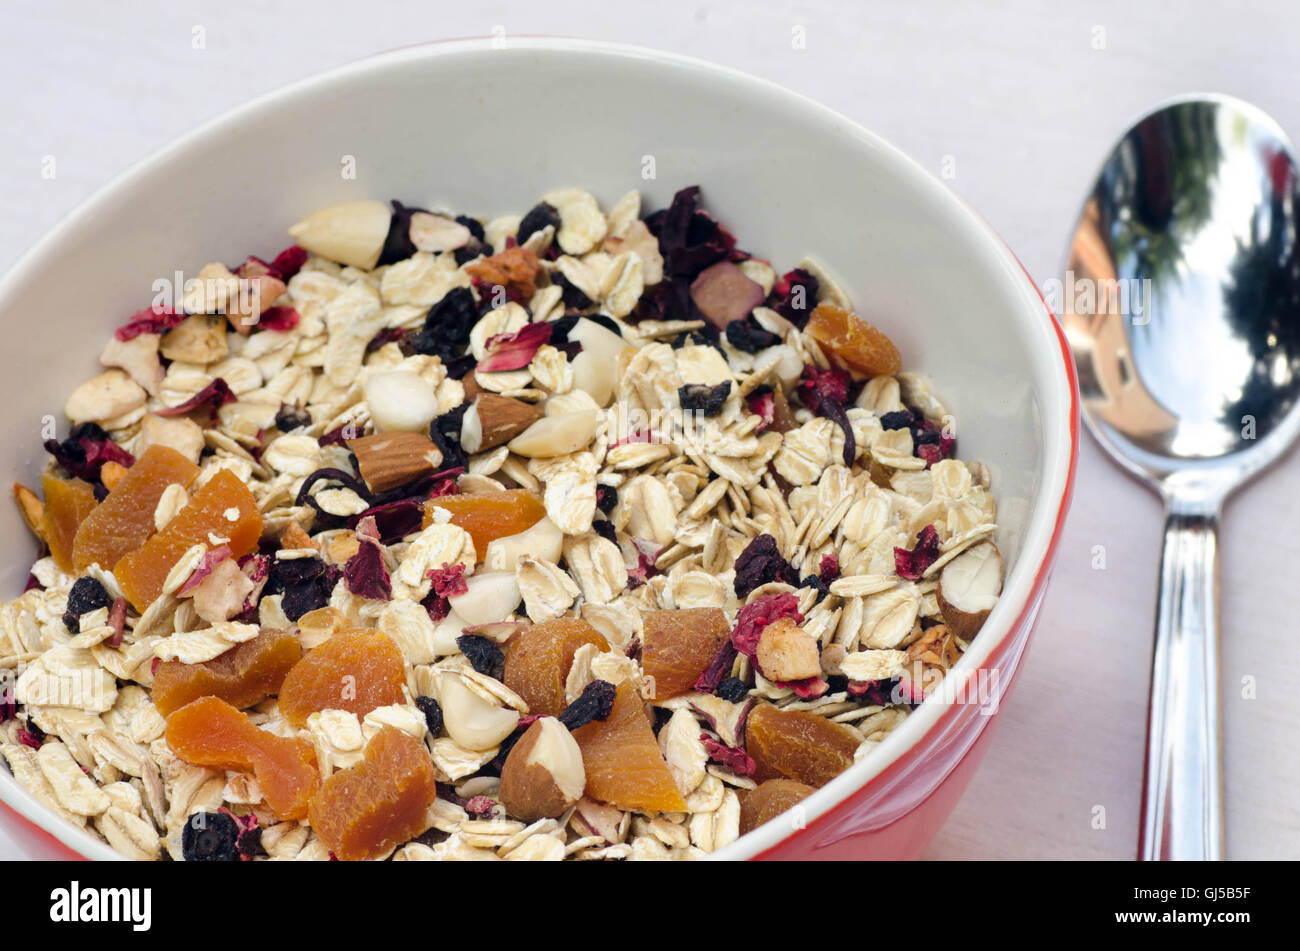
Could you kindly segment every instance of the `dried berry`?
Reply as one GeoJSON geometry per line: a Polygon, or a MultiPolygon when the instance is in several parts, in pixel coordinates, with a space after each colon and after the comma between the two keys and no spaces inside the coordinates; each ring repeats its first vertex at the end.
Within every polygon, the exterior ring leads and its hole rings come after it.
{"type": "Polygon", "coordinates": [[[416,353],[439,356],[446,363],[461,356],[468,344],[470,331],[479,318],[478,309],[472,292],[467,287],[456,287],[447,293],[442,299],[432,306],[425,319],[424,326],[409,338],[416,353]]]}
{"type": "Polygon", "coordinates": [[[617,691],[615,685],[603,680],[594,680],[585,687],[579,697],[567,706],[558,718],[571,732],[595,720],[605,721],[612,711],[617,691]]]}
{"type": "Polygon", "coordinates": [[[460,444],[460,435],[464,416],[470,405],[468,401],[434,419],[430,426],[430,437],[441,453],[444,467],[468,469],[468,457],[460,444]]]}
{"type": "Polygon", "coordinates": [[[134,464],[135,458],[118,444],[99,426],[93,423],[83,423],[73,427],[66,439],[61,442],[52,439],[45,442],[44,447],[61,467],[71,475],[93,483],[98,482],[103,464],[111,460],[129,468],[134,464]]]}
{"type": "Polygon", "coordinates": [[[476,635],[462,635],[456,639],[457,645],[475,670],[479,673],[500,680],[504,677],[504,654],[496,644],[488,638],[476,635]]]}
{"type": "Polygon", "coordinates": [[[619,499],[617,488],[609,485],[598,484],[596,492],[596,505],[599,510],[607,515],[617,506],[619,499]]]}
{"type": "Polygon", "coordinates": [[[345,563],[343,573],[348,590],[354,595],[375,600],[390,600],[392,595],[391,582],[385,565],[381,546],[373,540],[362,540],[356,553],[345,563]]]}
{"type": "Polygon", "coordinates": [[[516,239],[521,245],[535,233],[542,231],[545,227],[550,226],[558,231],[561,224],[560,217],[557,210],[547,202],[540,202],[528,211],[521,220],[517,230],[516,239]]]}
{"type": "Polygon", "coordinates": [[[915,420],[915,415],[910,411],[905,409],[886,413],[880,417],[881,426],[885,430],[897,430],[911,427],[915,420]]]}
{"type": "Polygon", "coordinates": [[[593,522],[592,530],[601,537],[617,544],[617,540],[616,531],[612,522],[606,519],[599,519],[593,522]]]}
{"type": "Polygon", "coordinates": [[[665,264],[665,273],[674,277],[693,278],[706,267],[729,256],[735,245],[735,238],[714,219],[698,207],[700,188],[696,186],[689,186],[676,192],[669,208],[652,214],[645,219],[646,226],[657,239],[665,264]]]}
{"type": "Polygon", "coordinates": [[[797,586],[799,581],[797,572],[781,555],[774,536],[765,533],[754,538],[736,559],[734,588],[738,597],[745,598],[755,589],[765,584],[778,581],[797,586]]]}
{"type": "Polygon", "coordinates": [[[751,315],[745,319],[732,321],[726,325],[726,336],[729,343],[737,349],[749,353],[755,353],[762,349],[780,344],[780,337],[760,327],[751,315]]]}
{"type": "Polygon", "coordinates": [[[696,681],[693,689],[703,693],[715,693],[727,679],[738,679],[728,677],[738,653],[732,641],[729,637],[719,648],[717,653],[709,665],[696,681]]]}
{"type": "Polygon", "coordinates": [[[241,832],[239,824],[226,812],[200,812],[191,816],[186,820],[182,834],[182,848],[185,861],[208,862],[233,862],[241,860],[238,840],[241,832]]]}
{"type": "Polygon", "coordinates": [[[87,576],[78,579],[73,585],[68,596],[66,611],[63,618],[65,626],[73,634],[80,633],[79,622],[80,616],[100,608],[112,607],[113,599],[101,583],[93,577],[87,576]]]}
{"type": "Polygon", "coordinates": [[[818,575],[807,575],[801,582],[799,586],[802,588],[812,588],[818,592],[815,603],[820,603],[829,593],[829,585],[818,575]]]}
{"type": "Polygon", "coordinates": [[[737,703],[743,700],[748,694],[749,688],[744,681],[737,677],[727,677],[721,681],[713,692],[719,697],[733,703],[737,703]]]}
{"type": "Polygon", "coordinates": [[[799,387],[800,394],[806,406],[815,413],[830,419],[840,427],[844,435],[843,459],[846,466],[851,466],[856,456],[856,439],[850,422],[847,416],[847,406],[851,379],[846,371],[835,369],[822,370],[809,364],[804,370],[799,387]]]}
{"type": "Polygon", "coordinates": [[[406,206],[396,200],[392,200],[393,212],[387,237],[377,263],[381,265],[391,264],[411,257],[417,250],[409,234],[412,214],[424,210],[419,208],[406,206]]]}
{"type": "Polygon", "coordinates": [[[938,558],[940,554],[938,533],[934,525],[927,525],[918,533],[916,543],[911,550],[899,547],[894,548],[896,570],[900,577],[907,580],[919,580],[923,574],[938,558]]]}
{"type": "Polygon", "coordinates": [[[138,312],[131,317],[126,324],[118,328],[114,335],[120,341],[125,342],[145,333],[163,333],[175,327],[185,319],[185,313],[178,313],[169,307],[155,305],[138,312]]]}
{"type": "Polygon", "coordinates": [[[821,580],[824,584],[829,585],[840,576],[840,568],[838,557],[833,554],[824,554],[819,563],[819,575],[821,580]]]}
{"type": "Polygon", "coordinates": [[[281,608],[289,620],[296,621],[305,613],[327,605],[338,576],[338,569],[315,558],[296,558],[272,561],[264,590],[267,596],[282,594],[281,608]]]}
{"type": "Polygon", "coordinates": [[[282,404],[275,417],[275,426],[282,432],[289,432],[295,429],[304,428],[311,425],[312,419],[311,414],[304,408],[296,405],[282,404]]]}
{"type": "Polygon", "coordinates": [[[306,262],[308,258],[307,251],[296,245],[292,245],[279,253],[270,263],[268,267],[271,273],[286,282],[296,274],[306,262]]]}
{"type": "Polygon", "coordinates": [[[925,460],[927,469],[942,460],[951,457],[955,449],[955,439],[950,436],[935,423],[921,419],[913,424],[912,429],[915,456],[925,460]]]}
{"type": "Polygon", "coordinates": [[[552,274],[552,283],[561,288],[562,293],[561,300],[567,308],[575,310],[584,310],[591,306],[593,302],[586,293],[571,281],[561,272],[557,270],[552,274]]]}
{"type": "Polygon", "coordinates": [[[769,298],[768,306],[802,329],[816,306],[820,282],[810,273],[802,269],[795,269],[785,274],[774,286],[772,294],[769,298]]]}
{"type": "Polygon", "coordinates": [[[784,592],[762,596],[743,606],[737,614],[730,641],[738,651],[751,658],[755,656],[762,631],[770,624],[782,618],[789,617],[797,624],[802,624],[804,619],[798,608],[798,600],[793,593],[784,592]]]}
{"type": "Polygon", "coordinates": [[[712,387],[705,384],[688,384],[678,388],[679,401],[683,410],[698,411],[709,417],[719,415],[731,391],[732,385],[731,380],[726,380],[712,387]]]}
{"type": "Polygon", "coordinates": [[[301,315],[291,306],[273,306],[264,310],[257,318],[257,324],[263,330],[286,331],[294,329],[301,320],[301,315]]]}
{"type": "Polygon", "coordinates": [[[435,738],[441,734],[443,727],[443,714],[442,709],[438,701],[432,697],[420,696],[415,699],[416,705],[424,716],[429,735],[435,738]]]}

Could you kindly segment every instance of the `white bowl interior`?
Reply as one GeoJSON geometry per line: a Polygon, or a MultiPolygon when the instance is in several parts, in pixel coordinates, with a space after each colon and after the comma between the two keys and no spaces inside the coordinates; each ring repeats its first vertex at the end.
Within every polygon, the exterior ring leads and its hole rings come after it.
{"type": "MultiPolygon", "coordinates": [[[[887,144],[829,110],[756,79],[695,61],[642,50],[569,40],[515,40],[502,50],[476,40],[417,47],[366,60],[268,96],[206,126],[126,173],[71,216],[21,261],[0,287],[0,318],[7,330],[3,462],[6,473],[31,485],[45,463],[40,428],[48,415],[60,421],[66,393],[96,370],[96,359],[111,330],[152,299],[157,278],[193,277],[206,262],[272,255],[288,243],[285,227],[319,206],[354,198],[390,198],[487,217],[526,210],[550,188],[580,184],[609,204],[630,189],[641,189],[647,211],[664,205],[684,185],[701,184],[705,205],[737,235],[741,246],[785,271],[810,253],[830,267],[862,312],[889,333],[904,355],[905,368],[923,371],[957,420],[960,456],[989,465],[1000,507],[1000,543],[1010,569],[1004,598],[981,637],[981,656],[1005,633],[1047,548],[1069,466],[1069,392],[1055,335],[1030,283],[992,232],[940,184],[887,144]],[[355,180],[341,174],[354,161],[355,180]]],[[[20,591],[35,549],[23,542],[0,565],[6,598],[20,591]]],[[[836,783],[857,785],[894,756],[883,748],[836,783]]],[[[0,507],[6,538],[27,537],[13,507],[0,507]]],[[[17,805],[35,805],[3,774],[0,795],[17,805]]],[[[58,824],[56,833],[85,852],[95,842],[58,824]]],[[[809,804],[814,817],[836,796],[823,794],[809,804]]],[[[926,724],[920,714],[905,724],[914,738],[926,724]]],[[[750,852],[750,836],[727,854],[750,852]]]]}

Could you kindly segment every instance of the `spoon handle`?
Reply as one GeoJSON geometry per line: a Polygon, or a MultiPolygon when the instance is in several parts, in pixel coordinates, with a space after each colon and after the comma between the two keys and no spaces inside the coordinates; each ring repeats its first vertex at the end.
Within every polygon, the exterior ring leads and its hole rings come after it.
{"type": "Polygon", "coordinates": [[[1162,557],[1148,721],[1148,735],[1138,856],[1145,860],[1220,860],[1223,856],[1223,842],[1218,622],[1217,509],[1172,497],[1168,502],[1162,557]]]}

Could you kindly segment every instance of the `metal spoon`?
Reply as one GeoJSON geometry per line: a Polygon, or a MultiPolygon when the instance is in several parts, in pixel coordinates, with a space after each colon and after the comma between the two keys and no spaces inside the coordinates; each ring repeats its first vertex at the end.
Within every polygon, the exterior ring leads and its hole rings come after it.
{"type": "Polygon", "coordinates": [[[1152,111],[1126,133],[1106,160],[1072,239],[1062,300],[1065,328],[1078,367],[1085,417],[1095,437],[1117,463],[1161,494],[1166,509],[1149,713],[1139,857],[1145,859],[1221,859],[1223,842],[1217,581],[1217,523],[1225,497],[1288,450],[1300,430],[1300,251],[1297,244],[1298,167],[1290,142],[1275,121],[1249,104],[1222,95],[1177,100],[1152,111]]]}

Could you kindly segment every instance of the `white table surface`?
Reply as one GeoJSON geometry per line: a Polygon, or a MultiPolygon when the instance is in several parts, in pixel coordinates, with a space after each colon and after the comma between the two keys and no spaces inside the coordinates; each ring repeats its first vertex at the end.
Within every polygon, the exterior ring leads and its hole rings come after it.
{"type": "MultiPolygon", "coordinates": [[[[428,39],[492,34],[560,34],[637,43],[707,58],[767,77],[825,102],[888,138],[938,174],[947,162],[954,187],[1002,234],[1039,283],[1055,275],[1080,202],[1102,157],[1130,119],[1165,97],[1189,91],[1223,91],[1254,101],[1300,136],[1300,75],[1291,42],[1300,26],[1300,7],[1261,3],[1180,2],[996,3],[621,0],[605,4],[581,0],[451,3],[431,1],[155,3],[48,0],[12,6],[0,42],[0,198],[0,268],[108,178],[200,121],[291,81],[377,51],[428,39]],[[45,156],[55,157],[56,178],[40,175],[45,156]],[[807,49],[791,49],[795,28],[803,27],[807,49]],[[207,48],[192,48],[196,28],[202,29],[207,48]]],[[[963,801],[926,853],[931,858],[1127,858],[1134,854],[1161,513],[1154,496],[1116,471],[1085,437],[1074,505],[1038,630],[991,748],[963,801]],[[1095,546],[1105,546],[1105,570],[1092,568],[1095,546]],[[1104,807],[1105,829],[1093,828],[1097,806],[1104,807]]],[[[1295,459],[1291,457],[1228,507],[1222,541],[1223,668],[1229,857],[1300,858],[1300,634],[1292,627],[1299,603],[1295,459]],[[1257,699],[1240,697],[1244,677],[1255,678],[1257,699]]],[[[32,856],[0,826],[0,858],[32,856]]]]}

